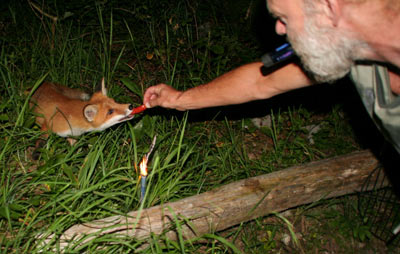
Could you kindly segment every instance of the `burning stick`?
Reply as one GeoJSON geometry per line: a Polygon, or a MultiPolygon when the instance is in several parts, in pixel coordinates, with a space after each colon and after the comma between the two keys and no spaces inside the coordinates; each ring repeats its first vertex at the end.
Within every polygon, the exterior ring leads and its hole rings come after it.
{"type": "Polygon", "coordinates": [[[140,167],[141,188],[141,195],[140,202],[143,202],[145,194],[146,188],[146,179],[148,174],[147,170],[147,166],[148,160],[154,148],[156,141],[157,135],[155,135],[151,144],[149,152],[145,155],[140,163],[139,167],[140,167]]]}
{"type": "Polygon", "coordinates": [[[140,201],[141,203],[144,199],[146,189],[146,185],[147,171],[147,161],[146,155],[142,160],[139,166],[140,168],[141,188],[141,196],[140,201]]]}

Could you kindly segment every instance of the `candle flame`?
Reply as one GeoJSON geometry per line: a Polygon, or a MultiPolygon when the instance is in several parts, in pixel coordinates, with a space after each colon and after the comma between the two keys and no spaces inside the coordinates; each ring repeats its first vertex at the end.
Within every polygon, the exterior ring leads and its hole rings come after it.
{"type": "Polygon", "coordinates": [[[147,163],[148,161],[146,156],[144,157],[143,158],[139,165],[140,169],[140,172],[141,176],[147,176],[148,172],[147,174],[147,163]]]}

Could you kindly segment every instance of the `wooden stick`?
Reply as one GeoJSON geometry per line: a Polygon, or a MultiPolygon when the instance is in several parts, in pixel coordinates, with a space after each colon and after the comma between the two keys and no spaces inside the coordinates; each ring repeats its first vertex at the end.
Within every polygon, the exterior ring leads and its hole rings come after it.
{"type": "Polygon", "coordinates": [[[49,15],[51,14],[47,13],[44,11],[36,4],[31,1],[28,0],[28,3],[41,14],[49,18],[55,23],[57,22],[58,18],[57,16],[49,15]]]}
{"type": "MultiPolygon", "coordinates": [[[[362,151],[350,154],[292,167],[272,173],[238,181],[207,192],[177,201],[156,206],[139,211],[133,211],[124,216],[114,216],[98,220],[85,224],[76,225],[68,229],[61,237],[61,246],[65,245],[68,240],[79,238],[89,234],[93,235],[116,234],[143,239],[149,236],[151,232],[155,234],[166,232],[170,239],[176,238],[176,233],[169,228],[177,222],[174,218],[179,218],[183,232],[185,238],[190,238],[210,232],[219,231],[255,218],[313,202],[323,199],[341,196],[359,191],[368,176],[378,165],[378,161],[370,151],[362,151]]],[[[88,241],[93,237],[89,237],[82,242],[88,241]]],[[[382,177],[381,181],[388,183],[382,177]]]]}

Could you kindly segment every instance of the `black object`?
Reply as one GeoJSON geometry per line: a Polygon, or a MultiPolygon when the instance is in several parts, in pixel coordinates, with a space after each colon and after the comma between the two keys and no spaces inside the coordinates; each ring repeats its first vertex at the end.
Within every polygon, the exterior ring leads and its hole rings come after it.
{"type": "Polygon", "coordinates": [[[275,65],[285,61],[291,58],[295,55],[294,51],[289,43],[285,43],[273,51],[266,54],[262,56],[261,60],[263,63],[265,68],[269,68],[275,65]]]}
{"type": "Polygon", "coordinates": [[[285,65],[295,56],[295,52],[294,51],[289,43],[285,43],[271,52],[267,53],[261,57],[261,60],[263,64],[263,66],[261,69],[263,75],[267,75],[272,72],[273,72],[278,69],[285,65]]]}

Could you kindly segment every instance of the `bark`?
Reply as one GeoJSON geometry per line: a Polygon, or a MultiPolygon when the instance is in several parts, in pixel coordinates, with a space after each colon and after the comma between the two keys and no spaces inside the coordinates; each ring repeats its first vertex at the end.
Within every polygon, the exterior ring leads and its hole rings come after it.
{"type": "MultiPolygon", "coordinates": [[[[176,231],[171,229],[179,220],[185,239],[211,232],[219,231],[255,218],[313,202],[323,199],[341,196],[359,191],[369,174],[376,168],[378,161],[370,151],[362,151],[350,154],[292,167],[279,171],[238,181],[201,194],[190,197],[174,202],[163,204],[139,211],[133,211],[125,216],[114,216],[98,220],[85,224],[76,225],[68,229],[61,237],[62,242],[88,235],[119,234],[143,240],[151,234],[159,234],[166,232],[168,237],[177,238],[176,231]]],[[[83,241],[88,241],[92,237],[88,237],[83,241]]],[[[381,180],[387,184],[381,175],[381,180]]]]}

